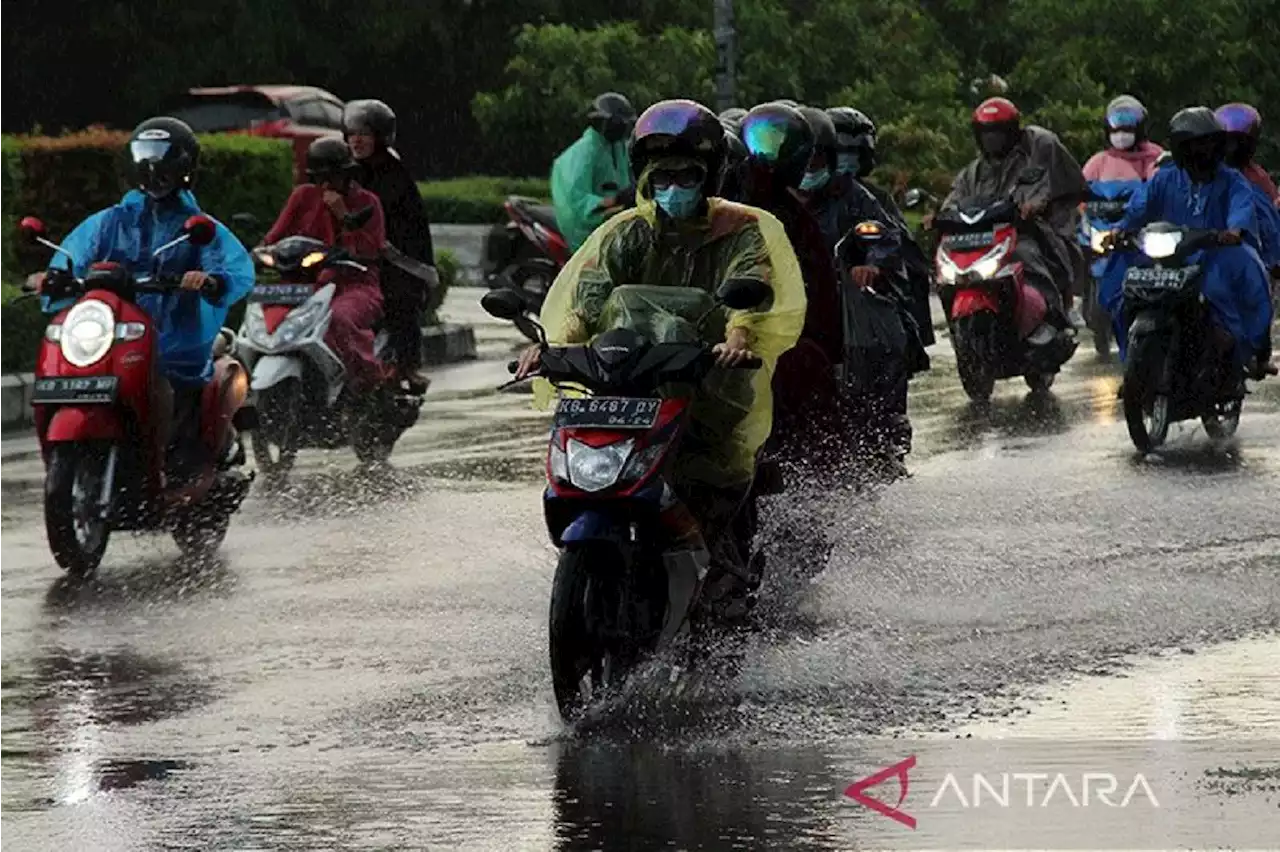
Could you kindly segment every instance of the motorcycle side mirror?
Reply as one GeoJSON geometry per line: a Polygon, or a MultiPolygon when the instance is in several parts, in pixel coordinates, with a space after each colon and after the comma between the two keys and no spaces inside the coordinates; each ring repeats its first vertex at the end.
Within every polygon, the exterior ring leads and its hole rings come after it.
{"type": "Polygon", "coordinates": [[[903,196],[903,206],[909,209],[920,205],[924,198],[924,194],[922,190],[918,188],[909,188],[903,196]]]}
{"type": "Polygon", "coordinates": [[[210,244],[216,236],[216,227],[213,222],[208,216],[200,215],[195,215],[188,218],[184,223],[183,230],[193,245],[202,246],[210,244]]]}
{"type": "Polygon", "coordinates": [[[19,228],[19,233],[24,242],[31,244],[36,244],[46,233],[46,229],[44,223],[37,217],[29,216],[24,218],[20,221],[19,228]]]}
{"type": "Polygon", "coordinates": [[[758,279],[742,278],[744,279],[731,279],[721,286],[717,292],[716,297],[721,304],[733,310],[747,310],[758,307],[766,302],[772,294],[771,288],[764,282],[758,279]]]}
{"type": "Polygon", "coordinates": [[[513,322],[523,314],[524,303],[519,294],[508,288],[492,289],[481,298],[481,306],[487,313],[496,318],[513,322]]]}
{"type": "Polygon", "coordinates": [[[344,218],[344,229],[350,231],[356,230],[362,227],[369,222],[373,215],[375,209],[373,205],[369,205],[359,210],[347,214],[344,218]]]}

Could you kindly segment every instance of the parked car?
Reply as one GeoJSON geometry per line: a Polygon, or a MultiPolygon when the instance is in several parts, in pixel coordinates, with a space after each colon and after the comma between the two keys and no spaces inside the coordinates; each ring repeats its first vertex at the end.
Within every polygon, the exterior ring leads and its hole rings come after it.
{"type": "Polygon", "coordinates": [[[223,87],[192,88],[167,103],[163,112],[185,121],[198,133],[247,133],[260,136],[292,140],[294,155],[294,179],[297,184],[304,179],[306,149],[318,137],[341,133],[344,102],[331,93],[317,87],[294,85],[239,85],[223,87]]]}

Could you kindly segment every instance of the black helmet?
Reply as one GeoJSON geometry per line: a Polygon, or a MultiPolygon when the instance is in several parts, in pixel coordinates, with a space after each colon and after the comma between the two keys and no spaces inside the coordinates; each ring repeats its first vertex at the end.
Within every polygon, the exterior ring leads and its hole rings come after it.
{"type": "Polygon", "coordinates": [[[748,152],[748,159],[754,168],[768,171],[777,182],[786,187],[798,187],[802,179],[815,146],[815,134],[803,115],[796,109],[777,102],[755,106],[743,120],[741,135],[748,152]]]}
{"type": "Polygon", "coordinates": [[[587,113],[590,124],[610,141],[615,142],[625,139],[632,129],[636,121],[636,112],[630,101],[623,95],[613,92],[607,92],[596,97],[587,113]]]}
{"type": "Polygon", "coordinates": [[[722,125],[725,130],[726,156],[730,163],[739,163],[746,160],[748,156],[747,148],[739,135],[740,128],[722,120],[722,125]]]}
{"type": "Polygon", "coordinates": [[[747,115],[747,110],[741,107],[734,106],[722,111],[719,115],[720,120],[731,124],[736,127],[741,125],[741,121],[747,115]]]}
{"type": "Polygon", "coordinates": [[[725,129],[711,110],[693,101],[680,99],[659,102],[646,109],[636,123],[628,154],[632,173],[637,181],[652,162],[665,157],[687,157],[702,162],[707,170],[701,190],[704,197],[712,196],[718,191],[726,155],[725,129]]]}
{"type": "Polygon", "coordinates": [[[876,165],[876,127],[869,117],[857,109],[845,106],[828,109],[827,113],[835,126],[837,137],[837,152],[842,153],[856,153],[859,159],[858,177],[862,177],[870,173],[876,165]]]}
{"type": "Polygon", "coordinates": [[[326,136],[314,140],[308,148],[306,158],[306,171],[308,179],[314,183],[318,183],[329,177],[340,175],[349,176],[358,169],[350,149],[344,139],[334,136],[326,136]]]}
{"type": "Polygon", "coordinates": [[[191,187],[199,159],[200,145],[190,126],[178,119],[170,117],[156,117],[144,121],[135,128],[129,139],[128,152],[132,182],[140,189],[154,198],[162,198],[177,190],[191,187]]]}
{"type": "Polygon", "coordinates": [[[343,114],[343,129],[346,136],[364,132],[372,135],[382,148],[389,148],[393,146],[396,138],[397,124],[395,112],[385,103],[375,99],[364,99],[347,102],[343,114]]]}
{"type": "Polygon", "coordinates": [[[1194,168],[1199,171],[1207,171],[1222,160],[1224,152],[1224,134],[1212,110],[1202,105],[1179,110],[1170,120],[1168,137],[1175,161],[1183,168],[1194,168]]]}
{"type": "Polygon", "coordinates": [[[813,131],[815,150],[825,155],[829,173],[834,174],[836,169],[837,135],[834,123],[825,111],[816,107],[803,106],[798,109],[813,131]]]}

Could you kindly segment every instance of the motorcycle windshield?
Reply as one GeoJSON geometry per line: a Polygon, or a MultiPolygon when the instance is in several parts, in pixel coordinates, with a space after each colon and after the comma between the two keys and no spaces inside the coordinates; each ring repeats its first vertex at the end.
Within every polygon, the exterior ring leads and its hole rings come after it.
{"type": "Polygon", "coordinates": [[[698,288],[630,285],[623,285],[613,289],[603,307],[599,328],[600,333],[613,329],[624,328],[635,332],[653,343],[703,342],[711,344],[723,340],[726,318],[724,310],[718,309],[710,293],[698,288]],[[700,335],[697,328],[698,322],[708,311],[712,311],[700,335]]]}

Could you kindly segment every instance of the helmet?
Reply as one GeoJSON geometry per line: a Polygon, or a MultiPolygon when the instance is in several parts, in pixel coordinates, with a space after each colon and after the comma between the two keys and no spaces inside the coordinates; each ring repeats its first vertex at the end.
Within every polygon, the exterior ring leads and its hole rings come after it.
{"type": "Polygon", "coordinates": [[[856,153],[860,161],[857,176],[861,177],[870,173],[876,165],[876,127],[869,117],[860,111],[851,107],[836,107],[827,110],[837,132],[837,151],[843,153],[856,153]]]}
{"type": "Polygon", "coordinates": [[[1017,143],[1021,117],[1019,110],[1013,102],[1003,97],[993,97],[985,100],[976,108],[972,116],[971,126],[979,146],[986,155],[1004,156],[1017,143]]]}
{"type": "Polygon", "coordinates": [[[744,142],[738,134],[739,128],[722,121],[722,125],[725,130],[726,156],[730,163],[739,163],[746,160],[748,156],[748,152],[744,142]]]}
{"type": "Polygon", "coordinates": [[[1229,165],[1239,168],[1246,167],[1252,160],[1260,137],[1261,116],[1253,106],[1243,103],[1232,103],[1219,107],[1215,114],[1215,118],[1226,135],[1226,159],[1229,165]]]}
{"type": "Polygon", "coordinates": [[[771,173],[785,187],[797,187],[801,181],[815,146],[815,135],[813,129],[799,110],[777,102],[759,105],[750,110],[743,121],[741,134],[748,152],[749,162],[771,173]]]}
{"type": "Polygon", "coordinates": [[[315,183],[336,175],[349,175],[358,168],[348,145],[343,139],[332,136],[317,138],[309,145],[306,156],[306,171],[308,179],[315,183]]]}
{"type": "Polygon", "coordinates": [[[747,110],[741,107],[732,107],[720,112],[719,117],[722,122],[729,122],[736,126],[741,124],[742,119],[746,116],[747,110]]]}
{"type": "Polygon", "coordinates": [[[396,116],[393,110],[382,101],[374,99],[363,99],[349,102],[344,109],[343,118],[343,129],[346,137],[363,131],[372,135],[383,148],[390,148],[395,144],[397,125],[396,116]]]}
{"type": "Polygon", "coordinates": [[[131,181],[140,189],[154,198],[163,198],[176,190],[189,188],[193,183],[193,177],[199,161],[200,145],[190,126],[178,119],[170,117],[154,117],[140,123],[129,136],[128,151],[131,181]]]}
{"type": "Polygon", "coordinates": [[[1104,134],[1108,135],[1112,132],[1122,130],[1132,131],[1139,142],[1146,138],[1146,122],[1148,115],[1146,108],[1137,98],[1129,95],[1121,95],[1110,102],[1106,109],[1104,120],[1104,134]]]}
{"type": "Polygon", "coordinates": [[[726,155],[726,131],[712,110],[691,100],[675,99],[659,102],[646,109],[636,123],[628,152],[632,172],[638,179],[652,162],[665,157],[687,157],[702,162],[706,169],[702,190],[704,197],[712,196],[718,191],[726,155]]]}
{"type": "Polygon", "coordinates": [[[725,136],[726,154],[722,180],[718,192],[718,196],[732,200],[739,200],[742,194],[742,175],[743,165],[747,159],[748,153],[746,147],[735,128],[722,121],[726,128],[725,136]]]}
{"type": "Polygon", "coordinates": [[[607,92],[596,97],[587,113],[590,124],[611,142],[622,141],[630,133],[636,121],[636,112],[630,101],[623,95],[613,92],[607,92]]]}
{"type": "Polygon", "coordinates": [[[1224,134],[1213,112],[1203,105],[1182,109],[1171,118],[1169,126],[1169,141],[1175,161],[1183,168],[1193,168],[1204,173],[1223,159],[1224,134]]]}

